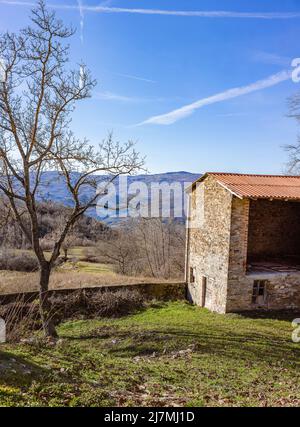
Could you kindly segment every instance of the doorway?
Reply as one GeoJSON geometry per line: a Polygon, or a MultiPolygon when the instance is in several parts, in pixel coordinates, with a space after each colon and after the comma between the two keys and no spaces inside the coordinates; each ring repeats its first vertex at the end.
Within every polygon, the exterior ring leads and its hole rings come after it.
{"type": "Polygon", "coordinates": [[[201,291],[201,307],[205,307],[206,303],[207,286],[207,278],[206,276],[202,276],[201,291]]]}

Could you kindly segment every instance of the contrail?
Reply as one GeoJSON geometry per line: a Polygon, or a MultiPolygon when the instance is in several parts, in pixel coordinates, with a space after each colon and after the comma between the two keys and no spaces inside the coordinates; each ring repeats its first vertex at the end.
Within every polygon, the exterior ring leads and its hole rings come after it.
{"type": "Polygon", "coordinates": [[[165,125],[169,125],[191,115],[198,109],[208,105],[221,102],[238,97],[276,85],[291,78],[292,74],[292,71],[283,71],[256,82],[249,85],[230,89],[215,95],[201,99],[195,102],[165,114],[154,116],[137,125],[138,126],[148,124],[165,125]]]}
{"type": "Polygon", "coordinates": [[[222,11],[174,11],[170,10],[150,9],[139,9],[110,7],[94,6],[85,6],[86,10],[101,13],[126,13],[131,14],[154,15],[176,16],[191,17],[214,18],[233,18],[268,19],[285,19],[300,18],[300,13],[296,12],[268,12],[264,13],[248,12],[222,11]]]}
{"type": "Polygon", "coordinates": [[[132,79],[134,80],[143,81],[149,83],[157,83],[154,80],[142,77],[133,75],[120,73],[115,72],[112,74],[126,78],[132,79]]]}
{"type": "Polygon", "coordinates": [[[80,38],[82,45],[84,40],[83,34],[84,26],[84,14],[82,0],[77,0],[78,7],[80,15],[80,38]]]}
{"type": "MultiPolygon", "coordinates": [[[[128,14],[151,15],[178,16],[187,17],[214,18],[235,18],[258,19],[291,19],[300,18],[300,12],[247,12],[225,11],[194,11],[172,10],[151,9],[131,8],[109,7],[101,6],[82,5],[81,10],[84,12],[107,13],[114,14],[121,14],[119,13],[128,14]]],[[[20,6],[28,6],[32,7],[37,4],[33,2],[23,2],[19,0],[0,0],[0,4],[20,6]]],[[[48,6],[56,9],[77,10],[79,6],[73,5],[55,3],[51,4],[51,2],[48,6]]]]}

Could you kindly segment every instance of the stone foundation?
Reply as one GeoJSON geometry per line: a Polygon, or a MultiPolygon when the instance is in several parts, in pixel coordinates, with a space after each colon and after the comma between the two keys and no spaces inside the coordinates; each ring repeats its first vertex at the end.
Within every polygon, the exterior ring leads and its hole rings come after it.
{"type": "Polygon", "coordinates": [[[265,274],[260,273],[258,274],[251,274],[239,279],[235,286],[231,284],[227,300],[227,312],[236,312],[261,309],[270,310],[278,310],[299,309],[300,305],[300,273],[295,273],[289,274],[285,273],[265,274]],[[252,298],[254,282],[255,280],[266,281],[266,294],[265,303],[260,306],[252,303],[252,298]]]}

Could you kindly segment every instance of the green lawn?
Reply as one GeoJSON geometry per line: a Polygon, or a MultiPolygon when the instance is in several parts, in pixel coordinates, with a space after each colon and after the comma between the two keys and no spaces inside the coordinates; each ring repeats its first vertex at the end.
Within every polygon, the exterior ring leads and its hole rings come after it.
{"type": "Polygon", "coordinates": [[[76,267],[80,270],[78,271],[89,273],[113,273],[113,270],[111,265],[99,263],[94,263],[88,262],[80,261],[76,263],[76,267]]]}
{"type": "Polygon", "coordinates": [[[67,322],[58,329],[63,340],[55,347],[23,344],[0,346],[0,405],[47,405],[94,406],[117,405],[126,406],[135,405],[224,406],[240,405],[245,406],[300,405],[300,345],[291,342],[291,322],[267,319],[253,319],[232,315],[217,315],[202,309],[177,302],[150,308],[137,314],[119,319],[67,322]]]}
{"type": "MultiPolygon", "coordinates": [[[[62,270],[62,271],[66,268],[67,270],[76,268],[77,272],[78,271],[89,273],[105,273],[109,274],[114,272],[114,265],[110,264],[97,263],[85,261],[85,250],[89,249],[92,250],[94,249],[91,247],[83,247],[78,246],[68,249],[68,258],[75,258],[78,260],[73,263],[67,263],[63,264],[63,266],[58,269],[58,271],[62,270]]],[[[28,250],[20,249],[15,249],[14,252],[19,255],[26,254],[34,255],[33,250],[29,249],[28,250]]],[[[45,258],[49,260],[52,254],[48,251],[44,251],[45,258]]]]}

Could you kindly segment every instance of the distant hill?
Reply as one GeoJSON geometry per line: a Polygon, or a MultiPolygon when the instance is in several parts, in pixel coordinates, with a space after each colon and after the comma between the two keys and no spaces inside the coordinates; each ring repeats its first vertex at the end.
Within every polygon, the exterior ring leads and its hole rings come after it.
{"type": "MultiPolygon", "coordinates": [[[[127,176],[127,183],[129,188],[132,183],[138,183],[138,182],[146,184],[148,189],[148,202],[150,205],[151,199],[151,186],[164,183],[170,185],[178,182],[182,187],[188,183],[191,183],[198,179],[201,174],[196,174],[183,171],[177,172],[170,172],[159,174],[147,174],[131,176],[127,176]]],[[[54,172],[47,172],[43,173],[41,181],[41,188],[39,196],[39,199],[45,201],[51,201],[68,206],[72,206],[72,199],[62,177],[60,177],[58,173],[53,171],[54,172]]],[[[111,224],[118,223],[121,218],[115,218],[107,217],[106,222],[111,224]]],[[[87,213],[91,216],[103,220],[97,213],[95,209],[92,209],[87,213]]],[[[89,198],[93,194],[91,189],[88,189],[86,193],[82,196],[89,198]]],[[[117,180],[116,183],[117,200],[119,196],[119,184],[117,180]]],[[[99,181],[103,180],[103,176],[96,176],[99,181]]],[[[124,208],[120,210],[124,215],[124,208]]],[[[77,173],[74,173],[74,178],[76,178],[77,173]]],[[[184,220],[184,214],[181,219],[184,220]]],[[[178,199],[176,203],[180,202],[178,199]]]]}

